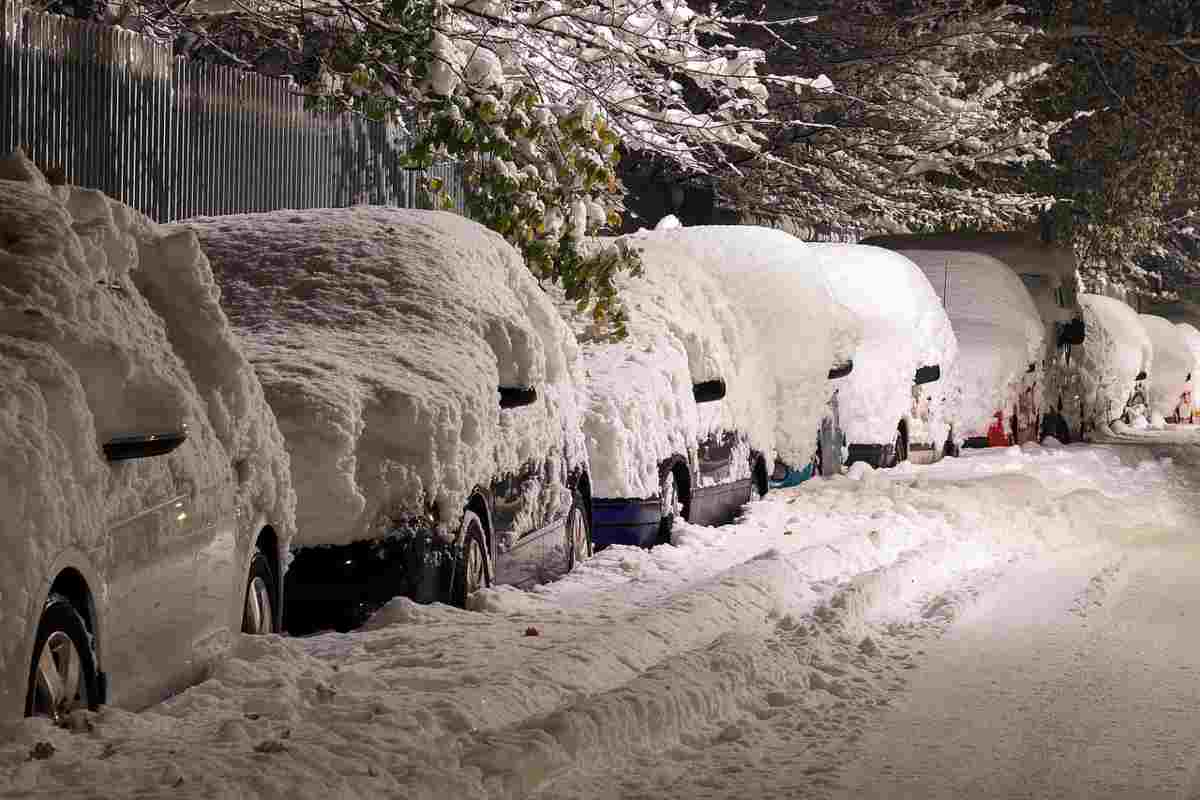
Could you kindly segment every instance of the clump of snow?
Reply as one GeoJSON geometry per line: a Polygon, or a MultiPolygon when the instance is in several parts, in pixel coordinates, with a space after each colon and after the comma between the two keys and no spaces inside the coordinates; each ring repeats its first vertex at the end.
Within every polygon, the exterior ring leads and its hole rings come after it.
{"type": "Polygon", "coordinates": [[[1136,312],[1120,300],[1093,294],[1081,294],[1079,298],[1087,333],[1083,344],[1076,356],[1080,390],[1079,403],[1066,402],[1063,415],[1071,419],[1073,429],[1086,417],[1094,423],[1109,422],[1121,416],[1135,389],[1137,375],[1143,371],[1151,375],[1154,352],[1153,344],[1136,312]]]}
{"type": "MultiPolygon", "coordinates": [[[[105,613],[125,599],[108,593],[131,568],[123,559],[137,552],[155,553],[156,541],[137,542],[138,527],[123,527],[119,547],[110,536],[110,526],[182,494],[202,499],[235,484],[246,524],[236,532],[238,553],[245,554],[257,532],[250,522],[271,523],[284,547],[294,531],[294,497],[279,433],[251,370],[234,343],[202,259],[181,257],[169,266],[157,257],[172,235],[128,207],[91,190],[49,186],[19,151],[1,163],[0,167],[0,343],[0,505],[0,554],[0,718],[23,708],[33,631],[56,571],[72,566],[89,582],[103,626],[105,613]],[[186,429],[188,441],[167,455],[108,464],[101,456],[101,444],[120,436],[170,433],[186,429]]],[[[120,695],[120,677],[114,683],[118,701],[145,699],[120,695]]]]}
{"type": "MultiPolygon", "coordinates": [[[[586,463],[579,427],[575,340],[512,247],[484,227],[454,214],[373,207],[290,211],[196,219],[185,223],[199,238],[222,287],[222,297],[284,432],[298,494],[298,545],[347,543],[381,536],[398,514],[436,507],[441,525],[454,526],[472,489],[533,462],[547,462],[553,471],[586,463]],[[500,411],[497,386],[533,387],[538,395],[533,405],[500,411]]],[[[543,487],[537,502],[549,510],[568,501],[553,480],[543,487]]]]}
{"type": "MultiPolygon", "coordinates": [[[[851,443],[892,443],[899,420],[905,419],[914,424],[912,403],[914,374],[919,367],[938,365],[945,375],[957,355],[957,342],[949,319],[928,279],[916,264],[897,252],[867,245],[809,245],[827,279],[835,299],[853,312],[862,323],[863,339],[855,351],[853,372],[838,382],[839,420],[851,443]]],[[[947,424],[937,418],[935,406],[927,441],[939,444],[946,440],[947,424]]],[[[915,434],[910,423],[910,441],[922,441],[915,434]]],[[[935,384],[926,388],[940,395],[935,384]]]]}
{"type": "MultiPolygon", "coordinates": [[[[905,249],[904,254],[919,265],[943,303],[958,341],[958,356],[951,369],[944,371],[940,384],[957,440],[986,431],[995,413],[1011,406],[1015,397],[1025,387],[1028,365],[1042,363],[1045,325],[1026,287],[1007,265],[988,255],[972,251],[905,249]]],[[[1035,406],[1041,407],[1040,385],[1033,398],[1035,406]]]]}
{"type": "MultiPolygon", "coordinates": [[[[779,457],[791,464],[806,464],[815,449],[816,434],[834,388],[827,375],[831,367],[852,358],[861,337],[861,323],[833,297],[818,260],[808,245],[783,231],[753,226],[702,226],[642,233],[626,238],[634,247],[654,250],[656,258],[671,259],[683,281],[699,280],[695,273],[707,272],[728,298],[736,319],[747,320],[757,342],[741,344],[733,351],[745,357],[757,350],[764,362],[766,381],[738,388],[744,403],[763,403],[771,412],[775,446],[779,457]],[[750,401],[751,394],[758,394],[763,400],[750,401]]],[[[735,336],[745,342],[746,334],[730,330],[720,335],[732,342],[735,336]]],[[[695,361],[689,350],[689,362],[695,361]]]]}
{"type": "Polygon", "coordinates": [[[1176,325],[1168,320],[1154,315],[1140,314],[1139,319],[1153,346],[1152,364],[1146,379],[1147,399],[1151,413],[1151,427],[1161,428],[1166,423],[1156,426],[1154,421],[1174,414],[1182,395],[1189,389],[1189,378],[1195,365],[1195,357],[1186,338],[1176,325]]]}

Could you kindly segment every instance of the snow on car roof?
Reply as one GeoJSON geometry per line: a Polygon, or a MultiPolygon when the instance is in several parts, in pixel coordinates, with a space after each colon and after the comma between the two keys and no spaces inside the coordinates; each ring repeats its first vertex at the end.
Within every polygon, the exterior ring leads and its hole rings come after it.
{"type": "Polygon", "coordinates": [[[1178,323],[1176,326],[1181,336],[1191,352],[1193,361],[1191,368],[1194,376],[1197,365],[1200,365],[1200,331],[1189,323],[1178,323]]]}
{"type": "Polygon", "coordinates": [[[1112,420],[1119,416],[1134,389],[1137,375],[1142,372],[1152,375],[1153,344],[1137,313],[1121,300],[1094,294],[1080,294],[1079,301],[1083,311],[1087,334],[1077,363],[1082,384],[1083,400],[1088,407],[1112,420]]]}
{"type": "Polygon", "coordinates": [[[352,208],[273,212],[189,220],[220,280],[223,301],[238,328],[286,436],[298,493],[298,544],[344,544],[381,535],[398,510],[420,512],[435,503],[442,523],[454,525],[472,489],[534,461],[584,463],[576,384],[577,348],[573,337],[514,249],[497,234],[470,220],[448,213],[361,206],[352,208]],[[497,386],[531,386],[539,398],[530,406],[500,411],[497,386]]]}
{"type": "Polygon", "coordinates": [[[1175,324],[1162,317],[1146,314],[1138,314],[1142,325],[1153,346],[1153,358],[1147,379],[1148,400],[1151,410],[1165,416],[1171,416],[1179,403],[1181,394],[1187,390],[1189,377],[1195,364],[1195,357],[1184,335],[1175,324]]]}
{"type": "Polygon", "coordinates": [[[626,238],[638,248],[653,249],[656,258],[674,261],[681,275],[702,270],[712,276],[742,318],[749,320],[757,340],[755,345],[763,356],[768,383],[759,383],[757,391],[776,401],[773,417],[775,446],[780,457],[790,463],[806,463],[815,449],[816,433],[834,388],[826,375],[833,364],[852,358],[861,335],[861,325],[849,310],[835,301],[817,261],[805,243],[782,231],[754,226],[700,226],[641,232],[626,238]]]}
{"type": "Polygon", "coordinates": [[[863,338],[855,352],[853,372],[839,381],[839,420],[851,443],[885,443],[893,440],[899,420],[911,412],[914,373],[920,366],[937,365],[947,372],[956,357],[957,342],[949,320],[938,297],[920,267],[898,252],[868,245],[828,244],[808,246],[818,260],[835,298],[856,314],[863,326],[863,338]]]}

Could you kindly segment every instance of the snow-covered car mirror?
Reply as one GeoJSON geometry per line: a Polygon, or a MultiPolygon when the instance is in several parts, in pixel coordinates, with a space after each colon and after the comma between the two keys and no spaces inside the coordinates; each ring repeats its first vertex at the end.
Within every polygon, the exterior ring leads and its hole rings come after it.
{"type": "Polygon", "coordinates": [[[828,379],[833,380],[845,377],[853,371],[853,360],[849,360],[843,363],[834,365],[828,372],[828,379]]]}
{"type": "Polygon", "coordinates": [[[914,372],[914,385],[921,385],[938,381],[941,376],[940,365],[929,365],[920,367],[914,372]]]}
{"type": "Polygon", "coordinates": [[[724,380],[720,378],[701,382],[693,384],[693,393],[696,404],[705,403],[720,400],[725,397],[727,388],[724,380]]]}
{"type": "Polygon", "coordinates": [[[521,387],[499,386],[498,390],[500,397],[500,406],[503,410],[531,405],[537,400],[537,393],[534,387],[521,387]]]}
{"type": "Polygon", "coordinates": [[[1147,372],[1143,370],[1138,373],[1135,378],[1135,381],[1141,381],[1146,380],[1147,376],[1147,372]]]}
{"type": "Polygon", "coordinates": [[[130,460],[163,455],[171,452],[181,445],[187,438],[186,430],[165,433],[141,435],[114,438],[103,444],[102,449],[108,461],[130,460]]]}
{"type": "Polygon", "coordinates": [[[1077,317],[1068,322],[1059,326],[1058,337],[1058,346],[1073,345],[1080,345],[1084,342],[1085,336],[1085,325],[1082,317],[1077,317]]]}

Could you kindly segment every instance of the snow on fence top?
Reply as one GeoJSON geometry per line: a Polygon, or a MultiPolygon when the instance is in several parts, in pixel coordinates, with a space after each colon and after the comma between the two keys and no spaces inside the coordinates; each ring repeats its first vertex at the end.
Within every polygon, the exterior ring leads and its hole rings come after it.
{"type": "MultiPolygon", "coordinates": [[[[730,247],[713,248],[701,233],[663,226],[661,231],[632,237],[645,265],[641,277],[619,276],[618,289],[629,314],[628,339],[614,344],[585,344],[583,349],[590,404],[584,419],[595,497],[651,498],[659,492],[659,465],[670,456],[693,453],[700,438],[722,430],[746,433],[752,446],[769,456],[774,447],[774,394],[764,390],[771,380],[752,324],[733,308],[717,278],[698,266],[703,260],[730,256],[730,247]],[[726,382],[726,396],[719,401],[696,404],[692,384],[720,378],[726,382]]],[[[731,477],[749,477],[749,459],[736,464],[746,472],[731,477]]],[[[600,247],[614,240],[597,240],[600,247]]]]}
{"type": "Polygon", "coordinates": [[[418,513],[435,506],[442,525],[455,525],[471,490],[532,461],[576,465],[585,459],[578,418],[577,349],[574,338],[513,248],[481,225],[450,213],[359,206],[354,208],[275,212],[189,220],[222,285],[222,296],[284,431],[299,495],[297,544],[341,544],[380,536],[402,511],[418,513]],[[497,386],[533,387],[539,399],[530,406],[500,411],[497,386]]]}
{"type": "Polygon", "coordinates": [[[1082,403],[1103,421],[1108,422],[1120,416],[1135,387],[1137,375],[1143,372],[1152,374],[1154,351],[1153,344],[1136,312],[1120,300],[1095,294],[1081,294],[1079,298],[1087,332],[1077,366],[1081,381],[1082,403]]]}
{"type": "Polygon", "coordinates": [[[1164,318],[1154,315],[1140,314],[1139,318],[1153,346],[1152,369],[1148,371],[1147,384],[1147,398],[1151,413],[1165,417],[1173,415],[1182,395],[1188,388],[1189,377],[1195,364],[1195,357],[1184,335],[1175,324],[1164,318]]]}
{"type": "MultiPolygon", "coordinates": [[[[201,489],[233,483],[243,509],[272,523],[284,547],[293,534],[295,502],[281,436],[250,365],[239,349],[203,259],[189,258],[181,239],[133,210],[93,190],[51,186],[19,152],[0,162],[0,417],[0,562],[0,676],[11,675],[9,659],[33,639],[26,622],[37,621],[57,559],[70,550],[106,559],[108,526],[176,495],[185,476],[201,489]],[[188,442],[167,455],[108,465],[101,456],[101,444],[115,437],[176,432],[186,425],[188,442]]],[[[15,687],[0,679],[0,709],[17,707],[4,693],[24,689],[24,677],[15,687]]],[[[122,553],[157,546],[124,541],[122,553]]],[[[86,576],[104,582],[104,574],[86,576]]]]}
{"type": "Polygon", "coordinates": [[[1045,333],[1045,325],[1027,289],[1010,267],[993,257],[977,251],[906,249],[903,254],[919,265],[943,303],[958,341],[958,354],[954,365],[940,383],[958,439],[986,428],[996,411],[1004,408],[1015,386],[1020,382],[1030,363],[1041,364],[1045,333]]]}
{"type": "Polygon", "coordinates": [[[763,356],[766,383],[747,385],[745,392],[757,392],[775,407],[765,409],[774,424],[774,442],[779,456],[789,463],[806,464],[815,449],[816,433],[833,390],[827,374],[832,365],[852,359],[861,335],[861,326],[851,313],[834,299],[818,263],[808,245],[782,231],[752,226],[702,226],[637,233],[627,238],[631,244],[644,249],[653,248],[657,257],[675,260],[677,270],[685,276],[702,271],[708,273],[725,294],[739,317],[749,321],[757,343],[743,349],[739,358],[745,358],[756,349],[763,356]]]}
{"type": "Polygon", "coordinates": [[[839,418],[851,443],[887,443],[894,439],[899,420],[911,413],[913,377],[920,366],[939,365],[945,374],[956,357],[957,343],[950,321],[929,281],[917,265],[897,252],[867,245],[809,245],[828,280],[835,298],[856,314],[863,326],[863,338],[854,356],[854,371],[839,382],[839,418]]]}

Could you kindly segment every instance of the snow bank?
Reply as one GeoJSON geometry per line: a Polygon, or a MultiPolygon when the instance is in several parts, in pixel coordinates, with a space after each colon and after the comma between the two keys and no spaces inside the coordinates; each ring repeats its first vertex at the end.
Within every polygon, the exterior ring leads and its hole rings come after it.
{"type": "Polygon", "coordinates": [[[0,550],[4,562],[0,584],[0,714],[23,704],[32,633],[55,571],[69,564],[85,574],[103,612],[108,572],[124,565],[109,563],[108,526],[175,495],[191,479],[200,489],[234,483],[247,518],[271,523],[284,546],[294,531],[294,501],[282,440],[247,361],[238,350],[203,260],[174,250],[179,240],[135,211],[92,190],[50,186],[19,152],[0,164],[0,408],[0,509],[0,550]],[[100,444],[118,436],[176,431],[187,426],[188,442],[168,455],[110,465],[100,455],[100,444]]]}
{"type": "MultiPolygon", "coordinates": [[[[920,366],[939,365],[946,375],[957,354],[957,341],[940,300],[921,269],[904,255],[875,246],[832,244],[809,246],[820,264],[836,300],[852,311],[862,323],[863,338],[855,353],[853,372],[838,383],[839,419],[850,443],[889,443],[894,440],[899,420],[911,417],[914,373],[920,366]]],[[[928,431],[930,442],[943,443],[947,433],[945,423],[935,424],[938,429],[928,431]]],[[[931,388],[938,394],[936,383],[931,388]]]]}
{"type": "MultiPolygon", "coordinates": [[[[981,252],[944,250],[905,250],[905,255],[919,265],[944,305],[958,342],[958,357],[950,370],[944,372],[940,382],[957,439],[985,431],[996,411],[1004,409],[1019,391],[1030,363],[1042,364],[1045,324],[1023,283],[1007,265],[981,252]]],[[[1040,407],[1040,396],[1036,396],[1034,404],[1040,407]]]]}
{"type": "Polygon", "coordinates": [[[1077,358],[1082,411],[1073,403],[1067,403],[1063,411],[1075,430],[1081,421],[1076,415],[1085,415],[1095,423],[1112,421],[1121,415],[1135,388],[1137,375],[1142,372],[1152,375],[1153,344],[1136,312],[1120,300],[1093,294],[1080,294],[1079,299],[1083,312],[1087,334],[1077,358]]]}
{"type": "MultiPolygon", "coordinates": [[[[659,494],[659,465],[676,454],[694,457],[698,443],[710,434],[734,430],[746,435],[751,446],[770,458],[775,438],[773,396],[764,390],[771,380],[752,325],[732,307],[716,277],[696,266],[701,259],[728,257],[728,248],[715,248],[694,230],[664,227],[671,234],[651,233],[635,237],[645,267],[641,277],[619,276],[616,284],[629,315],[629,338],[616,344],[589,343],[582,346],[590,400],[583,425],[588,445],[595,497],[647,498],[659,494]],[[718,401],[696,404],[692,385],[720,378],[726,382],[726,396],[718,401]]],[[[750,476],[749,452],[733,459],[733,480],[750,476]]],[[[596,240],[595,246],[609,246],[613,240],[596,240]]]]}
{"type": "MultiPolygon", "coordinates": [[[[740,344],[732,352],[744,360],[757,349],[763,360],[763,374],[746,367],[747,382],[737,390],[749,409],[761,401],[774,428],[774,444],[779,457],[790,463],[807,463],[815,448],[816,433],[834,388],[827,377],[830,366],[852,358],[861,335],[861,326],[850,312],[834,300],[816,257],[806,244],[784,232],[753,226],[702,226],[640,233],[627,237],[627,241],[657,259],[673,261],[675,271],[691,280],[699,272],[707,273],[728,298],[734,313],[715,319],[728,330],[709,336],[740,344]],[[739,320],[748,320],[755,342],[749,345],[748,334],[733,326],[739,320]]],[[[698,342],[685,344],[691,351],[698,347],[698,342]]],[[[752,431],[763,424],[754,419],[752,431]]],[[[697,360],[689,353],[689,363],[697,360]]]]}
{"type": "Polygon", "coordinates": [[[1152,368],[1148,372],[1146,387],[1151,414],[1159,418],[1173,416],[1184,392],[1188,391],[1190,375],[1195,364],[1195,356],[1179,327],[1165,318],[1140,313],[1139,319],[1153,346],[1152,368]]]}
{"type": "MultiPolygon", "coordinates": [[[[288,211],[189,220],[185,223],[198,237],[221,283],[222,297],[283,429],[298,491],[298,545],[339,544],[381,536],[398,511],[420,511],[435,505],[442,525],[455,525],[471,490],[532,461],[547,461],[553,470],[584,463],[576,384],[577,347],[570,332],[511,246],[478,224],[453,214],[358,206],[352,209],[288,211]],[[500,411],[497,386],[532,386],[539,398],[530,406],[500,411]]],[[[570,501],[555,486],[546,486],[539,501],[551,506],[570,501]]]]}

